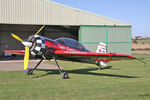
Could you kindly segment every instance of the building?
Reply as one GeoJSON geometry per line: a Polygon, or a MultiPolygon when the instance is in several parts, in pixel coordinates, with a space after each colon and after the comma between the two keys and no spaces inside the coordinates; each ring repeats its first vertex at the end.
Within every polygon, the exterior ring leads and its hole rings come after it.
{"type": "Polygon", "coordinates": [[[131,56],[131,43],[132,45],[131,36],[131,24],[130,24],[109,18],[102,16],[94,14],[88,12],[73,8],[47,0],[0,0],[0,55],[2,55],[3,51],[6,49],[24,49],[24,46],[10,36],[10,33],[14,33],[24,39],[33,34],[44,24],[47,27],[39,34],[53,39],[55,39],[59,37],[67,37],[72,38],[77,40],[81,43],[87,48],[92,51],[95,52],[98,44],[100,42],[105,42],[107,46],[107,53],[111,52],[113,53],[114,52],[122,54],[130,54],[131,56]]]}

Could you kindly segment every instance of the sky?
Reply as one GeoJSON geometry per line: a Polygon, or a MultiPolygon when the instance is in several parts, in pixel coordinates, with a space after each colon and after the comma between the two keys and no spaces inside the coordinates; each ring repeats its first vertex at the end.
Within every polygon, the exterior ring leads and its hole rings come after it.
{"type": "Polygon", "coordinates": [[[105,16],[114,19],[129,23],[130,24],[132,24],[132,35],[133,37],[136,36],[150,37],[150,0],[51,0],[58,3],[59,3],[75,8],[79,9],[93,13],[97,14],[98,15],[105,16]]]}

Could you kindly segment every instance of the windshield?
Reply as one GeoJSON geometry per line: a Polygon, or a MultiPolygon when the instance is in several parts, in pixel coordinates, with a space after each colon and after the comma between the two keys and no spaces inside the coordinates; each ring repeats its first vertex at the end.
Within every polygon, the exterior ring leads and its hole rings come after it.
{"type": "Polygon", "coordinates": [[[77,41],[69,38],[59,38],[57,39],[56,40],[56,41],[63,45],[73,48],[83,51],[85,51],[86,50],[84,46],[77,41]]]}

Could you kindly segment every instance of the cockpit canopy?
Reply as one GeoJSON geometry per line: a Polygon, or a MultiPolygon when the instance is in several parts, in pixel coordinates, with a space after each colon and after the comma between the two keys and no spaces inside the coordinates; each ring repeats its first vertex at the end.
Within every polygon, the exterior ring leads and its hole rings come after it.
{"type": "Polygon", "coordinates": [[[83,51],[84,51],[88,52],[87,48],[86,50],[84,46],[77,41],[73,39],[67,38],[59,38],[57,39],[56,40],[56,41],[63,45],[76,49],[83,51]]]}

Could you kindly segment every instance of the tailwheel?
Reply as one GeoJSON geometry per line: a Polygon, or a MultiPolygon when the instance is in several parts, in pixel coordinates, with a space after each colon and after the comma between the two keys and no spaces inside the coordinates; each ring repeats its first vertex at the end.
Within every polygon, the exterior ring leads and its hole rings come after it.
{"type": "Polygon", "coordinates": [[[68,73],[67,72],[63,72],[62,74],[62,78],[65,79],[69,78],[68,75],[68,73]]]}
{"type": "Polygon", "coordinates": [[[101,70],[102,68],[103,67],[98,67],[98,70],[101,70]]]}
{"type": "Polygon", "coordinates": [[[28,75],[32,75],[33,73],[33,69],[32,68],[28,68],[26,74],[28,75]]]}

